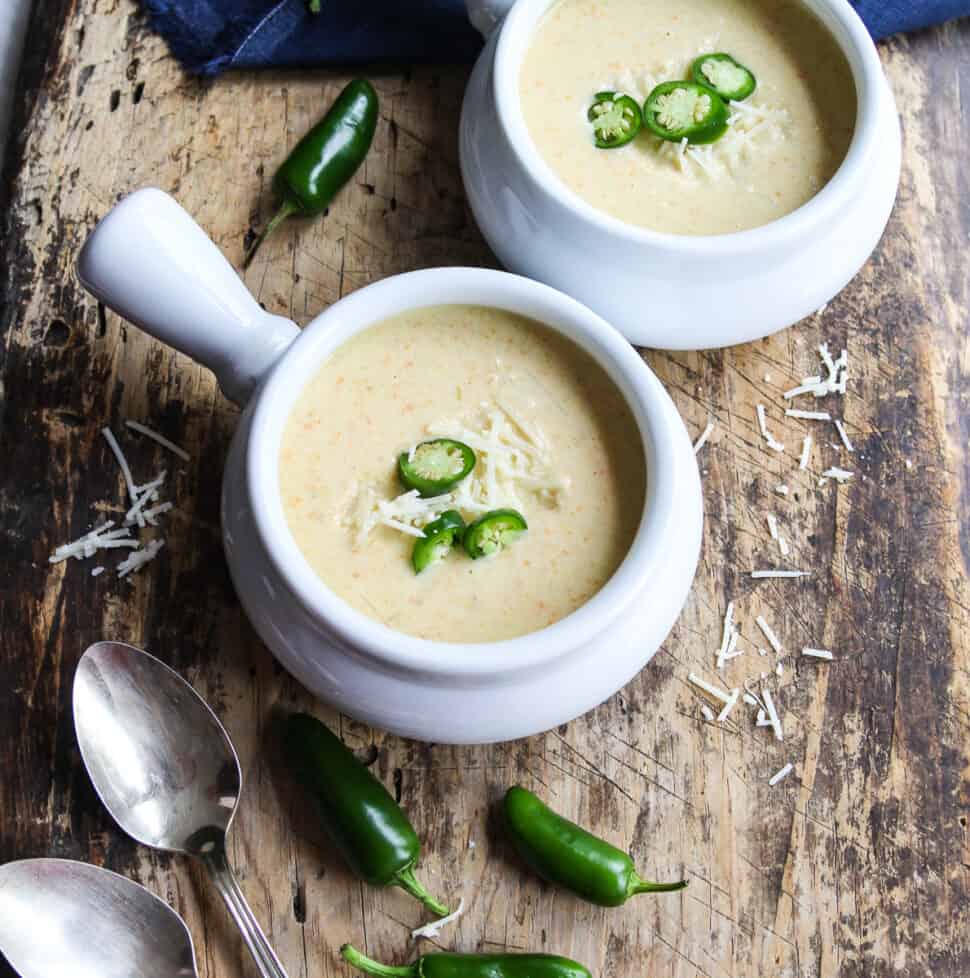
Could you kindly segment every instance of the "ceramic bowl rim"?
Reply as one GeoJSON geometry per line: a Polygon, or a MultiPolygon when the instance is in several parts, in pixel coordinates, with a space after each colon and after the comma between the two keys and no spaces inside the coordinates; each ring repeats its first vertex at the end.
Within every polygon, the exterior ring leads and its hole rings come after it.
{"type": "Polygon", "coordinates": [[[625,338],[585,306],[550,287],[510,273],[487,269],[454,267],[420,270],[386,278],[344,297],[313,320],[282,357],[259,392],[245,453],[247,492],[261,544],[278,574],[309,614],[326,624],[346,646],[389,667],[453,678],[487,677],[538,667],[582,646],[614,620],[663,568],[660,542],[677,508],[673,469],[661,462],[680,449],[678,438],[687,440],[686,432],[670,423],[671,415],[680,421],[660,383],[625,338]],[[605,586],[580,608],[554,624],[519,637],[496,642],[474,643],[435,642],[398,632],[353,609],[325,585],[302,554],[287,525],[282,504],[277,463],[283,429],[295,399],[329,353],[354,334],[398,312],[421,306],[462,303],[509,309],[545,323],[577,343],[601,364],[627,401],[642,436],[648,474],[642,519],[627,555],[605,586]]]}
{"type": "Polygon", "coordinates": [[[492,87],[500,126],[511,149],[535,189],[544,194],[592,228],[629,245],[662,250],[685,257],[726,258],[749,253],[767,253],[787,246],[836,218],[851,204],[878,140],[881,89],[884,79],[877,51],[869,33],[848,0],[801,0],[829,31],[847,59],[855,81],[857,101],[856,124],[846,155],[835,174],[812,198],[793,211],[769,223],[748,230],[710,235],[678,235],[635,226],[597,209],[568,187],[538,153],[526,125],[518,94],[519,69],[541,16],[556,0],[517,0],[500,27],[495,53],[492,87]]]}

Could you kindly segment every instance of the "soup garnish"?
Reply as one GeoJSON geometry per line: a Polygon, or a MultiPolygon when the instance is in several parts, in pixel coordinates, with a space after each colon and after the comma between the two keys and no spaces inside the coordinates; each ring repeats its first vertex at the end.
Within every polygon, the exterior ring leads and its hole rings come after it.
{"type": "Polygon", "coordinates": [[[528,529],[527,520],[518,512],[511,509],[493,510],[471,524],[464,533],[463,543],[465,551],[473,560],[497,554],[512,543],[528,529]]]}
{"type": "Polygon", "coordinates": [[[398,462],[399,477],[406,488],[417,490],[423,498],[435,497],[446,493],[469,475],[476,465],[476,453],[465,443],[450,438],[437,438],[419,443],[408,452],[401,453],[398,462]]]}
{"type": "Polygon", "coordinates": [[[593,127],[595,144],[598,148],[605,149],[616,148],[627,144],[638,134],[642,125],[642,116],[639,104],[630,96],[609,91],[604,91],[596,94],[587,116],[593,127]]]}
{"type": "Polygon", "coordinates": [[[654,134],[667,141],[678,142],[685,140],[690,144],[710,144],[721,138],[727,129],[729,116],[728,108],[723,99],[710,88],[690,81],[668,81],[656,86],[645,101],[643,112],[643,118],[646,125],[654,134]]]}
{"type": "Polygon", "coordinates": [[[691,76],[694,81],[713,90],[726,101],[742,101],[754,93],[757,83],[755,76],[747,67],[739,63],[729,54],[721,52],[701,56],[692,63],[691,76]]]}
{"type": "Polygon", "coordinates": [[[465,533],[466,525],[460,513],[455,510],[449,510],[423,528],[424,537],[415,543],[412,553],[412,565],[417,575],[429,567],[445,558],[457,542],[461,543],[465,533]]]}

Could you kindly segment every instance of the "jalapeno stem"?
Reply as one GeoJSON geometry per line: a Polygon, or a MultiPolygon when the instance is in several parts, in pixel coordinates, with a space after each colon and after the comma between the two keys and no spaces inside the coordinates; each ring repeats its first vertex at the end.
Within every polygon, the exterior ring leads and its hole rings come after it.
{"type": "Polygon", "coordinates": [[[413,867],[406,867],[394,875],[394,882],[420,901],[437,916],[442,917],[449,914],[449,908],[433,897],[414,875],[413,867]]]}
{"type": "Polygon", "coordinates": [[[341,956],[351,965],[366,973],[387,978],[418,978],[419,972],[419,966],[417,962],[411,965],[401,966],[389,966],[376,961],[368,957],[349,944],[344,944],[340,950],[341,956]]]}
{"type": "Polygon", "coordinates": [[[676,882],[666,883],[659,883],[647,881],[634,874],[628,887],[628,895],[632,895],[640,893],[657,892],[668,892],[677,891],[686,888],[688,884],[688,880],[681,880],[676,882]]]}
{"type": "Polygon", "coordinates": [[[299,211],[299,207],[293,201],[284,201],[276,213],[256,239],[246,254],[243,261],[243,269],[248,268],[257,251],[265,239],[285,220],[299,211]]]}

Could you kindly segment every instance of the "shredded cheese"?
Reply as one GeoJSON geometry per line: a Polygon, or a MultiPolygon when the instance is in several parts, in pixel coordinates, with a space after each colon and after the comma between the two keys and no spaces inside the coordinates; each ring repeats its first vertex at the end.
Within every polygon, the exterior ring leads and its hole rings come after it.
{"type": "Polygon", "coordinates": [[[814,375],[803,379],[801,384],[784,393],[783,398],[790,399],[803,394],[811,394],[817,399],[833,393],[844,395],[846,393],[848,373],[848,358],[847,351],[843,350],[837,360],[833,360],[826,343],[817,347],[828,376],[823,379],[821,375],[814,375]]]}
{"type": "Polygon", "coordinates": [[[144,566],[155,559],[159,551],[163,548],[165,541],[157,538],[152,540],[142,549],[135,550],[123,561],[117,567],[117,577],[122,578],[138,571],[144,566]]]}
{"type": "Polygon", "coordinates": [[[122,472],[131,503],[134,504],[138,502],[138,496],[129,465],[113,433],[109,427],[103,427],[102,433],[117,461],[122,472]]]}
{"type": "Polygon", "coordinates": [[[692,672],[688,674],[688,681],[702,690],[723,704],[727,704],[730,701],[734,691],[729,692],[721,691],[692,672]]]}
{"type": "Polygon", "coordinates": [[[833,653],[828,650],[806,647],[801,650],[802,656],[816,658],[830,661],[834,659],[833,653]]]}
{"type": "Polygon", "coordinates": [[[837,467],[831,467],[823,472],[822,475],[825,478],[830,478],[834,479],[840,483],[844,483],[850,480],[854,474],[852,471],[837,467]]]}
{"type": "Polygon", "coordinates": [[[750,572],[753,579],[786,578],[798,578],[810,576],[811,572],[794,570],[758,570],[750,572]]]}
{"type": "Polygon", "coordinates": [[[477,426],[472,427],[459,422],[444,422],[428,426],[427,433],[434,437],[451,437],[466,443],[476,452],[476,467],[451,493],[425,499],[414,489],[391,499],[381,499],[371,486],[358,486],[350,513],[343,522],[355,531],[358,544],[362,544],[379,524],[417,538],[423,537],[423,527],[449,509],[457,509],[465,514],[479,515],[494,509],[509,507],[524,511],[528,508],[524,500],[531,496],[549,505],[558,506],[561,496],[569,489],[569,480],[553,471],[551,449],[542,430],[524,419],[503,400],[498,398],[493,404],[485,403],[477,426]]]}
{"type": "Polygon", "coordinates": [[[841,440],[846,450],[850,453],[854,453],[855,450],[846,430],[843,422],[839,419],[834,419],[834,423],[839,434],[841,440]]]}
{"type": "Polygon", "coordinates": [[[802,452],[799,463],[799,469],[804,470],[808,467],[813,440],[811,435],[806,435],[803,440],[802,452]]]}
{"type": "Polygon", "coordinates": [[[789,775],[795,766],[790,762],[788,762],[768,780],[768,784],[773,787],[789,775]]]}
{"type": "Polygon", "coordinates": [[[777,485],[774,490],[778,494],[786,497],[789,493],[789,487],[785,484],[782,483],[777,485]]]}
{"type": "Polygon", "coordinates": [[[715,719],[715,715],[709,706],[705,704],[701,704],[701,713],[705,720],[709,722],[714,722],[715,719]]]}
{"type": "Polygon", "coordinates": [[[826,411],[814,411],[795,409],[785,409],[786,416],[798,419],[809,420],[828,421],[832,420],[830,413],[826,411]]]}
{"type": "Polygon", "coordinates": [[[190,461],[191,456],[187,452],[165,437],[156,431],[134,420],[127,419],[125,423],[127,427],[149,438],[179,457],[184,461],[190,461]]]}
{"type": "Polygon", "coordinates": [[[778,531],[777,520],[773,514],[769,513],[766,517],[770,535],[773,540],[777,541],[779,537],[778,531]]]}
{"type": "Polygon", "coordinates": [[[451,913],[439,919],[412,930],[411,935],[412,939],[416,940],[422,937],[433,939],[438,937],[443,927],[451,923],[463,914],[465,908],[464,899],[460,898],[457,909],[451,913]]]}
{"type": "Polygon", "coordinates": [[[766,410],[764,405],[760,403],[756,405],[756,411],[760,432],[768,447],[775,451],[783,452],[785,448],[784,444],[777,441],[767,429],[766,416],[766,410]]]}
{"type": "Polygon", "coordinates": [[[775,653],[779,655],[783,655],[783,647],[772,628],[768,624],[763,616],[756,617],[756,623],[768,641],[775,653]]]}
{"type": "Polygon", "coordinates": [[[694,444],[693,448],[695,456],[705,444],[712,433],[714,429],[714,424],[713,420],[709,420],[705,428],[694,444]]]}
{"type": "Polygon", "coordinates": [[[740,689],[736,688],[732,691],[730,698],[724,705],[722,709],[716,718],[716,722],[720,723],[724,721],[734,708],[739,698],[740,693],[740,689]]]}
{"type": "Polygon", "coordinates": [[[766,689],[762,689],[762,696],[768,720],[773,729],[775,737],[778,741],[784,740],[782,728],[770,691],[766,689]]]}

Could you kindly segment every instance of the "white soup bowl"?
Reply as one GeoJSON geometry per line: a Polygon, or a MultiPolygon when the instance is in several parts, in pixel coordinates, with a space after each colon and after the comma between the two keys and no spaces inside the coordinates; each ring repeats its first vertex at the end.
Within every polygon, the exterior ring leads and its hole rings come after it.
{"type": "Polygon", "coordinates": [[[321,699],[353,717],[404,736],[449,743],[489,742],[527,736],[570,720],[606,699],[642,669],[667,635],[684,604],[698,561],[703,509],[698,472],[687,431],[663,386],[618,332],[580,303],[546,286],[504,272],[469,268],[437,268],[395,276],[353,292],[319,315],[302,332],[292,321],[263,312],[220,252],[174,200],[158,190],[144,188],[121,201],[89,236],[78,261],[79,278],[88,290],[128,320],[214,370],[225,394],[245,408],[229,452],[223,483],[222,524],[228,565],[243,606],[260,636],[286,668],[321,699]],[[282,434],[295,399],[323,362],[341,344],[367,327],[405,310],[439,304],[470,304],[505,309],[541,322],[577,343],[603,367],[627,401],[642,437],[649,478],[640,525],[627,556],[608,583],[581,608],[555,624],[519,638],[480,645],[434,642],[399,633],[355,610],[333,593],[311,568],[288,527],[281,500],[278,469],[282,434]]]}

